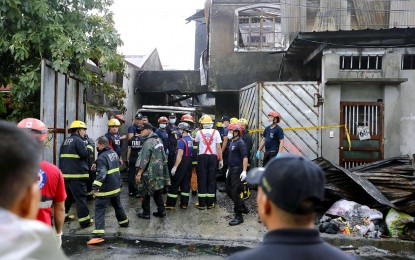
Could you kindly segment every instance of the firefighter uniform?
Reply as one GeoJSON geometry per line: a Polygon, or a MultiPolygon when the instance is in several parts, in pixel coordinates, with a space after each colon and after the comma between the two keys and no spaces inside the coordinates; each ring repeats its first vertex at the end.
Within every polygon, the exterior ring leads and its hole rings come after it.
{"type": "Polygon", "coordinates": [[[87,182],[87,200],[92,200],[92,194],[91,190],[92,188],[92,184],[95,179],[96,175],[95,171],[91,170],[92,165],[95,163],[95,155],[94,151],[95,147],[94,141],[86,135],[82,138],[85,144],[86,145],[94,149],[91,151],[87,161],[88,161],[89,173],[89,179],[87,182]]]}
{"type": "Polygon", "coordinates": [[[183,150],[183,155],[180,163],[177,168],[175,175],[171,179],[171,185],[168,190],[167,197],[166,205],[166,209],[170,209],[175,207],[178,196],[178,189],[180,188],[181,191],[180,196],[180,208],[187,208],[189,200],[190,190],[190,184],[192,172],[192,165],[193,143],[191,136],[184,136],[178,140],[178,151],[179,149],[183,150]]]}
{"type": "Polygon", "coordinates": [[[175,161],[175,154],[177,147],[177,126],[174,124],[169,123],[166,128],[167,134],[167,141],[168,161],[168,167],[170,173],[172,168],[173,168],[175,161]]]}
{"type": "Polygon", "coordinates": [[[103,238],[105,235],[105,211],[109,204],[114,208],[116,217],[120,226],[123,227],[128,227],[129,221],[120,200],[121,184],[121,180],[119,166],[119,156],[108,146],[99,152],[98,158],[96,162],[97,172],[96,180],[94,181],[92,189],[99,192],[96,193],[95,214],[95,228],[92,233],[94,238],[103,238]]]}
{"type": "Polygon", "coordinates": [[[73,203],[76,202],[77,215],[79,223],[82,228],[88,227],[91,222],[91,218],[89,214],[89,210],[86,203],[87,183],[89,176],[88,158],[92,149],[94,148],[85,145],[80,135],[76,134],[73,134],[65,140],[61,146],[60,151],[60,156],[59,165],[64,177],[66,191],[68,196],[65,202],[65,212],[68,213],[73,203]]]}

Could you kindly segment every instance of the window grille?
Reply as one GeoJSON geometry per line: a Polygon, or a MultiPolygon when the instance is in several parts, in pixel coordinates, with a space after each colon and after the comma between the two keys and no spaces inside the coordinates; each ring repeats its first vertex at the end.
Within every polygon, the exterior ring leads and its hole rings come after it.
{"type": "Polygon", "coordinates": [[[381,70],[382,68],[382,56],[376,55],[363,55],[357,56],[351,55],[340,56],[340,69],[343,70],[381,70]]]}

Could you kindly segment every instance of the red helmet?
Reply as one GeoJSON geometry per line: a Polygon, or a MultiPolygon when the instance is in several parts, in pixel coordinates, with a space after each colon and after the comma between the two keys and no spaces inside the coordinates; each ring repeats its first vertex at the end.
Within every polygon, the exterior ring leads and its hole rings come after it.
{"type": "Polygon", "coordinates": [[[279,112],[275,111],[272,111],[268,113],[268,116],[273,116],[275,120],[276,119],[277,119],[277,123],[279,123],[282,119],[282,118],[279,112]]]}
{"type": "Polygon", "coordinates": [[[233,123],[227,126],[228,130],[231,130],[235,132],[235,131],[238,132],[239,132],[239,136],[242,136],[243,132],[243,130],[242,126],[238,123],[233,123]]]}
{"type": "Polygon", "coordinates": [[[116,115],[115,114],[115,119],[119,120],[121,124],[124,124],[126,121],[126,119],[120,114],[116,115]]]}
{"type": "Polygon", "coordinates": [[[187,122],[194,123],[194,119],[192,115],[190,114],[186,114],[182,116],[181,119],[182,122],[187,122]]]}
{"type": "Polygon", "coordinates": [[[163,123],[167,124],[168,120],[166,117],[163,116],[159,118],[158,121],[159,125],[161,123],[163,123]]]}
{"type": "Polygon", "coordinates": [[[48,135],[48,129],[43,122],[37,119],[33,118],[25,118],[19,122],[17,126],[20,128],[28,129],[31,130],[32,133],[38,140],[43,141],[48,135]]]}

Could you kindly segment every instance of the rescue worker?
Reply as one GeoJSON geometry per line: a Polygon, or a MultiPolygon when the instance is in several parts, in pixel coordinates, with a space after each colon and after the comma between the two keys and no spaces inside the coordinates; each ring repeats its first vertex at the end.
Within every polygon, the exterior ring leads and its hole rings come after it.
{"type": "Polygon", "coordinates": [[[194,129],[195,123],[193,116],[190,114],[186,114],[181,117],[181,122],[184,122],[189,124],[190,129],[194,129]]]}
{"type": "MultiPolygon", "coordinates": [[[[116,114],[114,118],[118,120],[120,122],[121,126],[124,124],[125,124],[126,120],[121,114],[116,114]]],[[[127,139],[127,135],[122,135],[120,138],[120,140],[122,140],[127,139]]]]}
{"type": "Polygon", "coordinates": [[[239,119],[235,117],[234,117],[232,118],[231,118],[229,122],[231,123],[229,124],[234,124],[239,122],[239,119]]]}
{"type": "Polygon", "coordinates": [[[178,141],[175,163],[171,171],[172,178],[171,179],[171,185],[168,190],[167,194],[166,209],[174,209],[175,207],[178,195],[179,188],[181,192],[180,195],[180,208],[185,209],[188,207],[189,198],[190,192],[190,185],[192,170],[193,141],[189,133],[191,132],[190,125],[185,122],[181,122],[178,126],[179,131],[182,133],[182,137],[178,141]]]}
{"type": "Polygon", "coordinates": [[[168,157],[168,168],[170,173],[172,171],[171,170],[175,162],[174,157],[175,159],[175,154],[177,147],[177,137],[178,139],[177,132],[177,126],[175,125],[176,121],[176,116],[173,112],[169,114],[169,122],[166,128],[167,133],[168,137],[168,149],[167,153],[168,157]]]}
{"type": "MultiPolygon", "coordinates": [[[[222,125],[222,129],[221,133],[222,143],[221,149],[223,157],[223,162],[224,166],[223,167],[218,173],[217,179],[220,180],[224,180],[228,166],[229,148],[229,144],[230,142],[227,136],[228,134],[228,130],[227,128],[230,123],[230,118],[227,116],[223,116],[221,119],[222,125]]],[[[225,190],[220,190],[221,192],[225,190]]]]}
{"type": "MultiPolygon", "coordinates": [[[[55,230],[58,243],[58,247],[61,247],[62,241],[62,229],[65,218],[65,200],[67,196],[65,189],[65,185],[62,173],[56,166],[46,161],[42,160],[38,174],[38,183],[41,194],[41,199],[38,213],[36,219],[52,226],[52,211],[53,213],[53,224],[55,230]]],[[[48,137],[48,130],[45,124],[40,120],[33,118],[25,118],[19,122],[17,127],[30,130],[33,136],[43,145],[44,140],[48,137]]]]}
{"type": "Polygon", "coordinates": [[[231,141],[229,149],[229,168],[226,173],[226,190],[227,194],[232,200],[234,204],[234,209],[235,217],[229,223],[230,226],[238,225],[244,222],[242,214],[249,214],[249,209],[245,205],[240,195],[243,190],[243,182],[246,177],[248,161],[248,155],[245,143],[241,138],[242,132],[242,127],[237,123],[233,123],[228,126],[228,137],[231,141]]]}
{"type": "Polygon", "coordinates": [[[139,134],[141,133],[141,129],[137,127],[137,131],[134,137],[129,140],[128,139],[127,161],[129,167],[128,170],[128,184],[129,196],[131,197],[135,196],[138,197],[137,190],[135,182],[135,178],[136,170],[135,166],[140,152],[142,148],[144,142],[143,137],[139,134]]]}
{"type": "Polygon", "coordinates": [[[106,209],[110,204],[114,209],[117,220],[120,227],[129,227],[129,221],[120,200],[121,186],[121,178],[119,166],[119,159],[117,154],[110,148],[108,139],[103,136],[97,139],[96,144],[98,152],[98,157],[96,163],[96,168],[97,172],[96,179],[93,184],[92,191],[96,199],[95,202],[95,228],[92,232],[92,238],[87,243],[88,245],[101,243],[105,241],[105,213],[106,209]]]}
{"type": "Polygon", "coordinates": [[[275,111],[268,112],[268,120],[270,123],[270,125],[266,127],[262,134],[262,139],[255,157],[260,161],[261,155],[261,151],[265,146],[265,151],[263,161],[263,166],[265,167],[268,161],[272,158],[277,156],[277,157],[281,156],[284,146],[284,136],[283,129],[277,124],[282,120],[281,114],[275,111]]]}
{"type": "Polygon", "coordinates": [[[141,113],[137,112],[135,115],[134,120],[132,124],[128,129],[127,140],[131,139],[135,134],[137,132],[137,128],[140,128],[142,126],[143,122],[142,123],[143,115],[141,113]]]}
{"type": "Polygon", "coordinates": [[[95,162],[95,145],[93,140],[94,139],[90,138],[86,133],[83,138],[82,138],[85,144],[85,145],[89,145],[92,149],[89,156],[87,160],[88,161],[89,173],[89,178],[87,182],[87,200],[91,200],[93,199],[92,192],[92,184],[95,179],[96,175],[95,169],[95,166],[93,166],[95,162]]]}
{"type": "Polygon", "coordinates": [[[118,132],[119,128],[121,124],[120,123],[117,119],[114,118],[109,120],[108,125],[109,128],[107,134],[106,132],[105,137],[109,140],[109,144],[110,148],[114,150],[118,156],[120,165],[123,165],[123,161],[121,155],[121,147],[120,136],[118,132]]]}
{"type": "MultiPolygon", "coordinates": [[[[243,130],[243,134],[242,134],[241,138],[245,143],[247,149],[248,155],[248,170],[249,170],[251,163],[251,159],[253,143],[252,135],[249,132],[248,122],[245,118],[241,118],[240,117],[239,122],[243,130]]],[[[244,200],[248,199],[250,196],[250,191],[248,183],[245,180],[243,183],[243,189],[242,196],[244,200]]]]}
{"type": "Polygon", "coordinates": [[[166,215],[163,198],[162,197],[162,191],[166,186],[170,185],[170,178],[167,166],[167,157],[164,151],[163,145],[160,139],[152,130],[153,128],[151,124],[145,123],[142,128],[141,134],[144,139],[144,144],[137,160],[136,167],[137,169],[136,182],[142,186],[143,190],[143,196],[142,207],[143,211],[137,214],[138,218],[150,219],[150,197],[152,195],[158,210],[153,212],[153,216],[164,218],[166,215]]]}
{"type": "Polygon", "coordinates": [[[164,149],[167,155],[168,145],[168,138],[166,128],[168,123],[168,119],[167,118],[163,116],[158,119],[159,127],[155,132],[159,137],[162,141],[163,143],[164,149]]]}
{"type": "Polygon", "coordinates": [[[92,225],[93,221],[89,214],[89,210],[86,203],[87,182],[89,178],[89,173],[88,158],[93,149],[92,147],[86,146],[82,139],[85,135],[87,127],[83,121],[75,120],[70,124],[69,131],[71,132],[71,136],[66,139],[60,147],[60,152],[59,165],[64,177],[67,195],[67,199],[65,201],[65,211],[67,215],[74,201],[76,204],[76,209],[78,221],[82,229],[92,225]]]}
{"type": "Polygon", "coordinates": [[[197,172],[198,190],[198,202],[195,206],[199,209],[202,210],[206,208],[210,209],[215,207],[216,187],[216,168],[223,169],[223,164],[222,153],[220,144],[222,142],[218,131],[213,129],[213,122],[210,116],[205,115],[200,118],[199,123],[202,124],[203,129],[196,132],[195,141],[199,143],[198,168],[197,172]]]}

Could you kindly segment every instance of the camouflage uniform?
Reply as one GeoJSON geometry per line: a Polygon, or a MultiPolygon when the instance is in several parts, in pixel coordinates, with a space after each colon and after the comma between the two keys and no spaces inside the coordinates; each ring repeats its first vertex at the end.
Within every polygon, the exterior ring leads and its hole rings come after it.
{"type": "Polygon", "coordinates": [[[163,147],[163,144],[157,134],[152,133],[147,137],[145,137],[143,146],[136,163],[136,168],[145,169],[141,177],[141,183],[144,199],[142,205],[144,214],[150,214],[150,196],[152,196],[157,206],[159,212],[161,213],[165,211],[164,204],[162,197],[162,189],[166,186],[170,185],[170,178],[167,163],[167,157],[163,147]]]}

